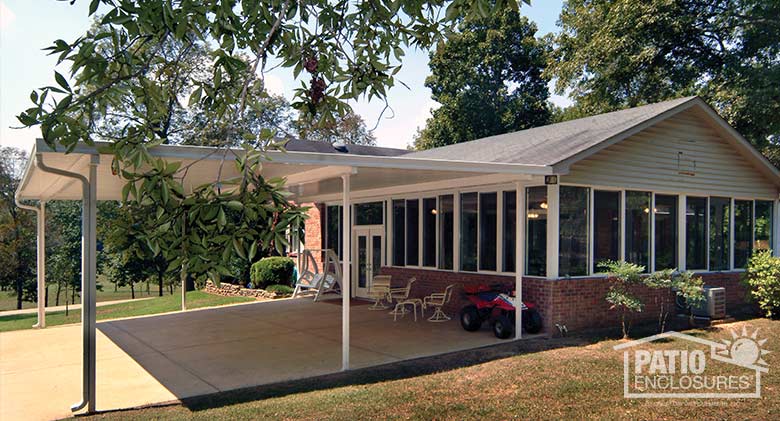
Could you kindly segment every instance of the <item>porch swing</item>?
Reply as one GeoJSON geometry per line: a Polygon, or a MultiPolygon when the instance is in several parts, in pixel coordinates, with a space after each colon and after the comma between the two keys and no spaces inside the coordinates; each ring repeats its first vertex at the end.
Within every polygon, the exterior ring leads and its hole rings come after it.
{"type": "Polygon", "coordinates": [[[298,273],[298,277],[293,294],[293,299],[302,296],[314,296],[314,302],[318,301],[323,295],[330,293],[341,294],[341,287],[342,277],[341,266],[335,253],[332,249],[304,249],[301,254],[299,262],[298,273]],[[319,258],[315,258],[315,254],[317,254],[319,258]]]}

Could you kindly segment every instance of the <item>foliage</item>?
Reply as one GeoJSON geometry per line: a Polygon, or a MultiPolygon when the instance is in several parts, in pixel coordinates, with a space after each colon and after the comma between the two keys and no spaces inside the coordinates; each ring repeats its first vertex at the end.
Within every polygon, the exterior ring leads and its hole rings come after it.
{"type": "MultiPolygon", "coordinates": [[[[643,278],[644,285],[653,289],[657,289],[670,290],[674,292],[676,297],[683,299],[688,307],[689,311],[691,306],[695,306],[700,302],[704,300],[703,286],[703,282],[702,278],[689,271],[680,272],[675,269],[667,269],[652,273],[648,276],[643,278]]],[[[664,333],[670,306],[667,300],[662,299],[659,305],[659,317],[658,321],[659,331],[664,333]]]]}
{"type": "Polygon", "coordinates": [[[47,204],[46,216],[47,222],[47,254],[46,258],[47,270],[47,283],[56,285],[53,304],[60,305],[60,296],[64,291],[64,300],[66,304],[70,295],[72,305],[81,287],[82,235],[81,231],[82,213],[81,203],[76,201],[54,201],[47,204]]]}
{"type": "Polygon", "coordinates": [[[590,115],[686,95],[699,95],[715,107],[724,118],[759,148],[770,148],[766,152],[776,163],[780,163],[780,155],[774,146],[780,134],[780,49],[780,19],[780,2],[773,0],[571,0],[565,3],[559,20],[563,30],[553,39],[556,46],[548,75],[557,79],[556,89],[560,93],[567,92],[576,102],[577,111],[567,113],[590,115]]]}
{"type": "Polygon", "coordinates": [[[360,145],[376,145],[376,140],[372,132],[368,130],[361,116],[352,112],[342,115],[329,120],[318,122],[313,122],[309,119],[307,119],[305,114],[300,117],[294,124],[300,138],[305,140],[314,141],[320,141],[332,143],[357,144],[360,145]]]}
{"type": "Polygon", "coordinates": [[[288,285],[278,284],[273,284],[266,287],[265,290],[269,292],[273,292],[282,295],[291,295],[294,291],[292,287],[288,285]]]}
{"type": "Polygon", "coordinates": [[[292,284],[293,275],[295,264],[293,259],[286,257],[274,256],[264,258],[252,265],[251,274],[251,282],[255,288],[261,288],[265,289],[268,285],[277,284],[288,285],[292,284]]]}
{"type": "Polygon", "coordinates": [[[322,120],[351,111],[346,101],[363,98],[384,100],[400,67],[405,47],[428,48],[450,32],[458,16],[486,15],[520,7],[516,0],[395,1],[391,2],[256,0],[208,0],[200,2],[177,0],[90,0],[89,16],[105,13],[89,31],[72,42],[57,39],[47,50],[57,57],[57,65],[70,67],[65,74],[54,71],[54,83],[31,92],[32,106],[17,116],[24,127],[40,126],[42,139],[53,149],[72,151],[80,140],[90,145],[96,140],[109,140],[100,152],[113,155],[112,171],[126,180],[122,202],[134,201],[147,210],[139,224],[139,241],[146,242],[153,254],[177,255],[169,264],[201,282],[230,274],[226,267],[236,257],[252,263],[259,247],[280,250],[285,246],[285,234],[291,227],[300,227],[306,211],[286,200],[282,180],[266,180],[259,174],[268,149],[280,149],[275,130],[267,127],[254,131],[243,122],[265,110],[263,73],[269,59],[303,80],[292,105],[311,119],[322,120]],[[156,158],[150,152],[157,145],[174,141],[189,127],[202,127],[200,143],[212,132],[232,146],[240,138],[243,151],[222,151],[223,164],[234,164],[239,177],[227,180],[219,178],[190,192],[183,188],[190,170],[197,162],[185,165],[156,158]],[[182,108],[195,110],[199,126],[190,125],[182,108]],[[202,51],[208,51],[208,66],[204,66],[202,51]]]}
{"type": "Polygon", "coordinates": [[[610,309],[616,309],[620,312],[621,318],[621,326],[624,339],[628,338],[630,327],[629,313],[638,312],[642,311],[643,305],[639,298],[632,292],[632,288],[642,283],[641,275],[645,270],[646,267],[623,261],[604,261],[598,265],[607,273],[610,284],[609,289],[605,298],[611,305],[610,309]]]}
{"type": "Polygon", "coordinates": [[[749,297],[756,302],[767,317],[777,317],[780,312],[780,258],[773,256],[771,251],[765,250],[754,253],[748,262],[748,266],[743,276],[743,282],[748,287],[749,293],[749,297]]]}
{"type": "Polygon", "coordinates": [[[433,111],[424,128],[418,132],[414,145],[416,149],[426,149],[539,126],[549,123],[550,111],[547,101],[549,95],[546,78],[542,75],[547,59],[547,49],[542,41],[535,38],[536,26],[516,11],[507,9],[485,16],[474,16],[463,19],[458,28],[459,32],[440,42],[430,57],[431,74],[424,84],[431,89],[433,99],[440,103],[441,107],[433,111]]]}
{"type": "Polygon", "coordinates": [[[0,147],[0,263],[0,290],[4,291],[11,290],[16,297],[16,308],[21,310],[23,301],[36,301],[37,295],[35,272],[36,252],[36,215],[33,211],[24,210],[16,206],[14,196],[20,181],[26,158],[25,152],[16,148],[0,147]]]}

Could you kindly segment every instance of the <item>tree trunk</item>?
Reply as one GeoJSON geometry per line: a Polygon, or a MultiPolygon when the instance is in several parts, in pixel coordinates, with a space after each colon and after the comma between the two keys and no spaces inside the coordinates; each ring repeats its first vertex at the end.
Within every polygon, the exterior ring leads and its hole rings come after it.
{"type": "Polygon", "coordinates": [[[164,284],[164,279],[163,274],[158,272],[158,282],[159,296],[161,297],[163,296],[164,284]]]}
{"type": "Polygon", "coordinates": [[[19,310],[22,309],[22,296],[23,280],[17,275],[16,289],[17,297],[17,307],[15,307],[19,310]]]}
{"type": "Polygon", "coordinates": [[[48,307],[49,305],[49,285],[46,285],[45,290],[45,296],[44,307],[48,307]]]}
{"type": "Polygon", "coordinates": [[[58,282],[57,285],[55,302],[55,306],[59,306],[60,295],[61,291],[62,282],[58,282]]]}
{"type": "Polygon", "coordinates": [[[131,293],[131,299],[135,299],[134,284],[135,283],[130,283],[131,293]]]}

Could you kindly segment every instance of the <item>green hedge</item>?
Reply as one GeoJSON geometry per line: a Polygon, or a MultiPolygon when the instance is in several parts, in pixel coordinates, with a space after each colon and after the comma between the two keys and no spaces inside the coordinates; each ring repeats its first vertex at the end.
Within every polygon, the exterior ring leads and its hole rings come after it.
{"type": "Polygon", "coordinates": [[[270,285],[277,284],[292,286],[293,282],[293,276],[295,263],[293,259],[285,257],[266,257],[257,262],[252,265],[250,275],[252,284],[256,288],[265,288],[270,285]]]}
{"type": "Polygon", "coordinates": [[[292,287],[287,285],[274,284],[266,287],[265,290],[269,292],[274,292],[278,294],[287,295],[291,295],[294,291],[292,287]]]}

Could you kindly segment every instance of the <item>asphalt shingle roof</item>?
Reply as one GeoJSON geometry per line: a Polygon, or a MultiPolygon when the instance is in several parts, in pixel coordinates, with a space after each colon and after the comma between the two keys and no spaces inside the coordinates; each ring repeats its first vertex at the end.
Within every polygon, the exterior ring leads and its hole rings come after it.
{"type": "Polygon", "coordinates": [[[419,158],[521,164],[530,165],[554,165],[590,148],[663,113],[692,100],[697,97],[687,97],[667,101],[534,128],[475,140],[471,141],[407,154],[407,158],[419,158]]]}
{"type": "Polygon", "coordinates": [[[298,152],[330,153],[337,154],[367,155],[376,156],[398,156],[408,154],[410,151],[403,149],[349,144],[343,145],[344,149],[340,150],[330,143],[318,141],[310,141],[294,139],[288,141],[285,145],[285,149],[289,151],[298,152]]]}

